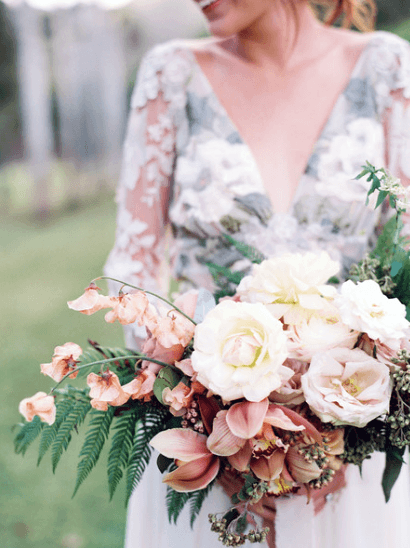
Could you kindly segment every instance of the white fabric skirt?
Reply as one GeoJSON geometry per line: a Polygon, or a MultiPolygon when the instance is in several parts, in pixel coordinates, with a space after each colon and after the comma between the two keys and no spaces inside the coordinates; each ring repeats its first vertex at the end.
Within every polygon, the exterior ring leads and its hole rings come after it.
{"type": "MultiPolygon", "coordinates": [[[[349,465],[347,472],[347,486],[334,496],[316,517],[313,513],[313,504],[307,504],[304,496],[277,499],[276,548],[410,548],[410,480],[409,465],[403,465],[399,479],[393,489],[389,503],[385,504],[381,486],[381,480],[384,464],[384,455],[376,452],[370,460],[364,462],[361,478],[358,467],[349,465]]],[[[133,494],[129,505],[125,548],[223,548],[217,537],[217,533],[211,532],[207,516],[211,513],[223,512],[231,506],[229,499],[220,487],[216,486],[206,499],[193,529],[189,525],[189,502],[182,512],[176,525],[169,524],[165,501],[166,486],[161,482],[162,477],[156,466],[156,458],[153,456],[140,484],[133,494]]],[[[246,544],[266,548],[266,544],[246,544]]]]}

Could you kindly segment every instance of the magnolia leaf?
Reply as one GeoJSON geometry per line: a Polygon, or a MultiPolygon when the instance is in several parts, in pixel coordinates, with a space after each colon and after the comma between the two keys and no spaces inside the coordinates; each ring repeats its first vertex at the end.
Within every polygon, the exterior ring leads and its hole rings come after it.
{"type": "Polygon", "coordinates": [[[390,275],[393,277],[397,275],[401,269],[403,265],[403,262],[393,261],[391,267],[390,275]]]}
{"type": "Polygon", "coordinates": [[[375,209],[377,209],[384,201],[388,195],[389,193],[386,191],[379,191],[379,194],[376,202],[375,209]]]}
{"type": "Polygon", "coordinates": [[[173,368],[169,366],[164,368],[160,370],[154,383],[153,390],[155,396],[161,404],[164,404],[162,397],[163,390],[168,387],[172,390],[172,389],[176,387],[182,378],[182,374],[180,374],[173,368]]]}
{"type": "Polygon", "coordinates": [[[206,314],[215,307],[216,303],[214,298],[211,292],[203,288],[201,288],[198,293],[197,302],[193,320],[197,323],[201,323],[203,321],[206,314]]]}
{"type": "Polygon", "coordinates": [[[383,473],[382,482],[382,486],[386,502],[388,502],[390,498],[392,489],[400,473],[401,468],[404,461],[402,457],[404,453],[404,449],[396,448],[389,446],[386,450],[386,461],[385,468],[383,473]]]}

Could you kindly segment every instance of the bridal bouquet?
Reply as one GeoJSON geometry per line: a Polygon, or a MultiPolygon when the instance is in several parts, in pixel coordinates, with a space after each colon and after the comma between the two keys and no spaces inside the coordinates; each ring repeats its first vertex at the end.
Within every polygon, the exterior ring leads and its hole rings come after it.
{"type": "Polygon", "coordinates": [[[254,250],[234,241],[243,254],[254,259],[253,271],[239,281],[238,274],[212,267],[226,289],[217,303],[211,293],[203,289],[178,296],[173,303],[161,298],[154,304],[140,287],[131,293],[124,292],[125,283],[117,297],[104,296],[93,281],[79,298],[68,303],[71,309],[89,315],[106,308],[105,321],[145,326],[148,333],[141,352],[106,348],[92,341],[86,351],[71,341],[55,348],[51,363],[41,364],[41,372],[57,382],[49,394],[41,392],[21,401],[19,409],[27,421],[19,427],[15,440],[16,451],[21,453],[39,435],[39,463],[50,448],[54,470],[73,436],[89,414],[74,493],[90,473],[112,431],[108,462],[108,479],[111,498],[125,472],[128,497],[141,478],[154,447],[159,453],[157,464],[169,489],[167,496],[169,519],[174,521],[189,500],[192,524],[212,486],[224,473],[236,478],[239,486],[226,513],[209,515],[211,526],[225,546],[265,541],[268,530],[258,528],[251,509],[264,495],[282,496],[298,492],[308,494],[330,484],[339,470],[347,463],[359,465],[375,451],[386,452],[383,488],[387,500],[400,471],[405,447],[410,444],[410,282],[410,258],[400,234],[407,193],[396,179],[368,164],[358,177],[367,176],[372,185],[369,194],[378,191],[377,207],[387,198],[397,214],[388,222],[373,252],[351,270],[351,279],[340,284],[336,277],[340,266],[325,253],[288,254],[265,260],[254,250]],[[86,375],[86,387],[61,383],[86,375]]]}

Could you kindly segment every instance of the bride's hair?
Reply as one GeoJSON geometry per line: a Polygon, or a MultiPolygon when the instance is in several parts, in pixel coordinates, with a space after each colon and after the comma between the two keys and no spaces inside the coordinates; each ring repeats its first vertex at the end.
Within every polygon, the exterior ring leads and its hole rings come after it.
{"type": "Polygon", "coordinates": [[[330,25],[340,22],[343,27],[354,27],[361,31],[369,31],[374,30],[375,21],[377,9],[374,0],[308,0],[320,18],[330,25]]]}

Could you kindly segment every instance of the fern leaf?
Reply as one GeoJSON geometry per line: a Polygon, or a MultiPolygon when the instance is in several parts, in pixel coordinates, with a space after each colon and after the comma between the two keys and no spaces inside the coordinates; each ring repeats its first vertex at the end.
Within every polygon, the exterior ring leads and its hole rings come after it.
{"type": "Polygon", "coordinates": [[[71,434],[73,429],[77,428],[84,420],[91,407],[89,401],[85,400],[74,400],[71,408],[58,431],[52,446],[52,461],[53,473],[55,473],[56,468],[64,450],[66,450],[71,440],[71,434]]]}
{"type": "Polygon", "coordinates": [[[39,455],[37,465],[39,465],[42,459],[52,444],[62,423],[67,415],[71,409],[74,403],[73,399],[64,399],[66,400],[61,400],[56,403],[56,417],[55,422],[51,425],[46,425],[43,430],[39,446],[39,455]]]}
{"type": "Polygon", "coordinates": [[[118,419],[115,428],[116,431],[112,438],[112,443],[108,458],[108,479],[110,499],[111,500],[118,484],[123,476],[123,470],[127,468],[130,454],[133,444],[136,425],[138,421],[138,414],[134,412],[128,412],[118,419]]]}
{"type": "Polygon", "coordinates": [[[192,529],[194,524],[194,523],[199,514],[205,499],[212,489],[213,487],[213,481],[208,486],[203,489],[191,492],[190,503],[190,523],[192,529]]]}
{"type": "Polygon", "coordinates": [[[134,438],[132,452],[127,471],[126,504],[128,503],[129,498],[141,479],[143,473],[150,459],[152,451],[149,442],[156,434],[164,429],[164,414],[159,410],[155,410],[154,412],[146,414],[138,423],[136,432],[134,438]]]}
{"type": "Polygon", "coordinates": [[[76,483],[73,494],[74,496],[83,482],[94,467],[98,460],[105,442],[108,437],[110,427],[114,417],[115,408],[110,406],[107,411],[94,411],[92,418],[89,424],[89,431],[87,432],[85,441],[79,455],[80,459],[78,466],[76,483]]]}
{"type": "Polygon", "coordinates": [[[253,263],[261,264],[260,263],[265,260],[265,256],[255,248],[244,243],[236,240],[229,235],[224,233],[224,236],[230,244],[234,246],[243,256],[245,258],[249,259],[253,263]]]}
{"type": "Polygon", "coordinates": [[[31,422],[21,423],[20,428],[14,439],[15,453],[24,455],[28,448],[31,444],[38,436],[42,430],[44,426],[44,424],[37,415],[35,416],[31,422]]]}
{"type": "MultiPolygon", "coordinates": [[[[109,364],[110,370],[115,371],[122,382],[127,382],[127,377],[135,372],[135,363],[140,359],[136,355],[135,360],[131,359],[122,359],[123,356],[133,354],[133,351],[123,348],[115,348],[101,347],[97,345],[97,348],[90,348],[84,351],[80,358],[80,365],[85,365],[96,361],[100,361],[106,358],[118,358],[118,360],[109,364]]],[[[98,364],[89,368],[85,368],[79,371],[78,376],[79,377],[87,375],[91,372],[99,373],[101,369],[101,364],[98,364]]]]}
{"type": "Polygon", "coordinates": [[[192,496],[192,492],[178,492],[169,487],[167,487],[166,501],[168,512],[168,518],[170,523],[176,523],[179,516],[183,509],[185,505],[192,496]]]}

